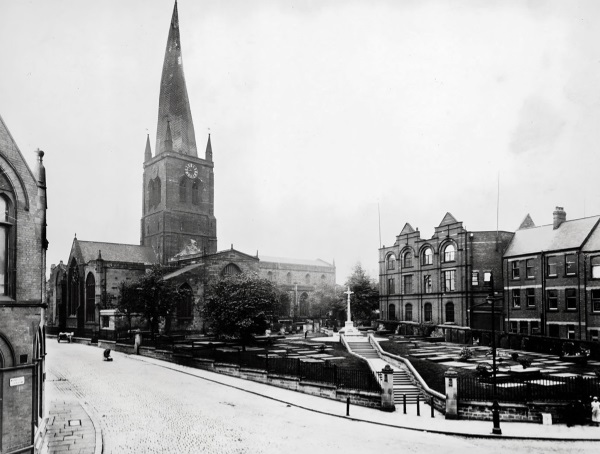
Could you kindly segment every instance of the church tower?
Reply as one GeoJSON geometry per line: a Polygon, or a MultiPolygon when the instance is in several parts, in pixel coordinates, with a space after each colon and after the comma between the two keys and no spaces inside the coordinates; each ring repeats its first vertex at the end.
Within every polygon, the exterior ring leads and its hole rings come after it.
{"type": "Polygon", "coordinates": [[[209,134],[204,158],[198,158],[194,129],[184,76],[179,29],[177,2],[175,2],[168,36],[161,81],[155,153],[153,157],[148,136],[144,156],[143,191],[143,212],[141,222],[141,245],[153,247],[161,263],[165,264],[192,241],[201,252],[214,253],[217,249],[216,222],[214,215],[214,180],[211,139],[209,134]]]}

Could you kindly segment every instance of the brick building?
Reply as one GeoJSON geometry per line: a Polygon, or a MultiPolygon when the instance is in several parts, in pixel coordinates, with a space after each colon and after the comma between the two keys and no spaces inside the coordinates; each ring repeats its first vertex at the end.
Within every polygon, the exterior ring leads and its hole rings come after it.
{"type": "Polygon", "coordinates": [[[505,322],[505,330],[526,334],[537,334],[568,339],[598,340],[600,329],[600,215],[567,221],[563,207],[557,207],[553,214],[553,223],[537,227],[528,215],[517,231],[504,256],[505,322]]]}
{"type": "Polygon", "coordinates": [[[38,149],[38,162],[36,172],[31,171],[2,118],[0,118],[0,250],[0,453],[17,452],[33,452],[44,424],[45,336],[45,306],[43,296],[45,292],[45,261],[48,242],[46,238],[46,179],[42,160],[44,153],[38,149]]]}
{"type": "Polygon", "coordinates": [[[481,231],[469,231],[448,212],[444,217],[430,239],[421,238],[420,232],[407,223],[397,237],[393,246],[379,248],[380,319],[384,321],[396,321],[400,324],[430,323],[440,325],[468,326],[485,328],[490,323],[489,310],[486,299],[492,292],[502,294],[502,255],[513,236],[511,232],[481,231]]]}
{"type": "MultiPolygon", "coordinates": [[[[173,269],[164,277],[180,287],[192,290],[192,297],[177,308],[175,320],[171,320],[171,327],[178,330],[203,329],[203,323],[194,307],[202,303],[206,285],[217,277],[232,273],[253,272],[277,281],[281,273],[281,284],[292,294],[283,270],[294,275],[293,283],[297,283],[302,295],[307,295],[316,288],[312,283],[335,281],[335,267],[324,262],[289,259],[263,263],[257,256],[234,250],[217,251],[217,225],[214,213],[214,163],[210,134],[203,157],[198,157],[194,128],[183,69],[177,3],[175,3],[171,20],[164,60],[160,90],[155,154],[152,152],[149,135],[146,139],[143,163],[143,198],[140,232],[140,245],[116,244],[74,240],[68,261],[53,268],[48,285],[48,300],[51,307],[50,324],[55,332],[63,328],[91,337],[106,323],[113,329],[114,325],[107,317],[118,296],[118,284],[124,280],[136,278],[153,264],[160,264],[173,269]]],[[[293,295],[297,294],[295,285],[293,295]]]]}

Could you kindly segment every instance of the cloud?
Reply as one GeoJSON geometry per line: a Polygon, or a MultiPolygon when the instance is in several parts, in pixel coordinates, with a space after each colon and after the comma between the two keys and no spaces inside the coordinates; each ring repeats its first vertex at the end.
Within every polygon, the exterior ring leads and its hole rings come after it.
{"type": "Polygon", "coordinates": [[[565,119],[555,112],[551,105],[542,99],[536,96],[530,96],[523,104],[520,112],[517,126],[514,130],[510,144],[510,151],[516,154],[521,154],[529,152],[539,148],[551,146],[558,138],[561,134],[566,123],[565,119]]]}

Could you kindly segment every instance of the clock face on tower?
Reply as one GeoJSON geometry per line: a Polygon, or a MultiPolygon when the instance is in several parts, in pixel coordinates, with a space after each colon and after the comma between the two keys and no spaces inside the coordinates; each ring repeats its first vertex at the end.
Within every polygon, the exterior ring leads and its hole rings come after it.
{"type": "Polygon", "coordinates": [[[194,164],[190,163],[188,163],[185,167],[185,173],[189,178],[194,179],[198,176],[198,169],[194,164]]]}

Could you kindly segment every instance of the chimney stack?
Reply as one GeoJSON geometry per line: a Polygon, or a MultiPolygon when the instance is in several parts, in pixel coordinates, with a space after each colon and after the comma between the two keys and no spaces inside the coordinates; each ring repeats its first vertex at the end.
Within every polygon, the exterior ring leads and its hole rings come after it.
{"type": "Polygon", "coordinates": [[[553,228],[556,229],[564,222],[566,221],[566,212],[565,212],[563,207],[556,206],[555,210],[553,213],[553,228]]]}

